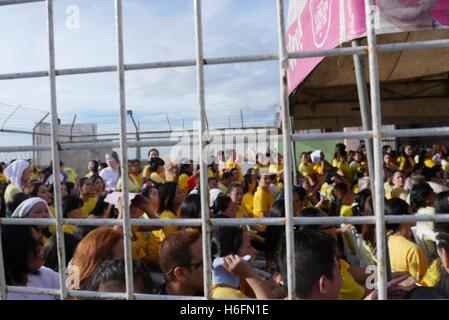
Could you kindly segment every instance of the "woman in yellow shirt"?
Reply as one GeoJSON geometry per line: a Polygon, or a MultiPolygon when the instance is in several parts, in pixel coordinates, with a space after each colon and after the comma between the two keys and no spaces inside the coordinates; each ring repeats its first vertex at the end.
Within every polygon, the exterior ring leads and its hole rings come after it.
{"type": "Polygon", "coordinates": [[[259,218],[267,217],[270,209],[275,199],[274,195],[270,189],[271,180],[271,176],[269,172],[261,172],[258,178],[258,186],[256,191],[254,195],[253,206],[253,216],[259,218]]]}
{"type": "Polygon", "coordinates": [[[339,158],[338,154],[340,154],[344,152],[346,152],[346,145],[342,143],[339,143],[335,145],[335,150],[333,159],[332,164],[332,166],[338,168],[339,158]]]}
{"type": "Polygon", "coordinates": [[[248,217],[253,217],[254,205],[253,206],[254,198],[254,194],[256,190],[257,186],[257,181],[255,176],[248,174],[244,176],[243,191],[244,195],[243,195],[241,207],[240,206],[239,212],[241,212],[243,216],[248,217]]]}
{"type": "Polygon", "coordinates": [[[344,151],[336,154],[337,159],[336,168],[339,169],[346,178],[348,178],[351,183],[353,180],[353,175],[348,162],[348,155],[346,151],[344,151]]]}
{"type": "Polygon", "coordinates": [[[98,198],[104,194],[106,186],[103,179],[98,175],[95,174],[91,176],[90,179],[93,185],[95,198],[98,198]]]}
{"type": "MultiPolygon", "coordinates": [[[[185,197],[184,193],[176,183],[172,182],[167,182],[169,183],[162,184],[159,189],[159,219],[174,219],[178,218],[178,210],[185,197]]],[[[167,235],[177,230],[176,226],[166,225],[161,230],[153,231],[151,234],[148,243],[147,250],[147,254],[157,266],[159,258],[159,249],[162,242],[167,235]]]]}
{"type": "Polygon", "coordinates": [[[98,161],[94,160],[89,160],[88,165],[88,173],[84,176],[89,178],[94,175],[99,175],[99,165],[98,161]]]}
{"type": "Polygon", "coordinates": [[[344,217],[352,216],[353,214],[354,195],[352,191],[346,184],[342,183],[337,183],[335,186],[333,191],[337,201],[337,214],[344,217]]]}
{"type": "MultiPolygon", "coordinates": [[[[75,196],[71,195],[68,195],[62,198],[62,205],[63,217],[69,219],[80,219],[82,214],[82,210],[81,209],[83,205],[83,200],[75,196]]],[[[69,225],[65,224],[63,227],[65,233],[68,233],[73,235],[76,231],[78,226],[74,225],[69,225]]]]}
{"type": "MultiPolygon", "coordinates": [[[[387,235],[388,237],[388,243],[390,262],[392,272],[407,272],[418,282],[420,282],[428,267],[427,259],[421,248],[416,244],[410,241],[411,235],[411,228],[412,224],[406,223],[400,224],[387,224],[386,227],[389,231],[387,235]]],[[[408,205],[403,199],[396,198],[385,201],[385,215],[405,215],[411,213],[408,205]]]]}
{"type": "MultiPolygon", "coordinates": [[[[136,193],[138,193],[140,190],[140,185],[133,175],[132,172],[132,161],[128,160],[128,188],[129,192],[136,193]]],[[[121,191],[123,186],[122,178],[120,177],[117,183],[116,189],[117,191],[121,191]]]]}
{"type": "Polygon", "coordinates": [[[413,172],[413,170],[415,166],[415,162],[413,158],[413,149],[411,145],[407,145],[404,149],[403,153],[398,159],[399,170],[403,171],[406,175],[408,175],[413,172]]]}
{"type": "Polygon", "coordinates": [[[299,171],[303,177],[309,177],[315,181],[315,173],[313,169],[313,165],[310,161],[310,157],[308,152],[303,152],[300,157],[301,163],[299,167],[299,171]]]}
{"type": "Polygon", "coordinates": [[[151,172],[150,179],[159,184],[162,184],[166,182],[165,175],[165,167],[164,169],[165,161],[160,158],[155,158],[150,161],[150,168],[151,172]]]}
{"type": "Polygon", "coordinates": [[[190,190],[189,189],[188,182],[189,178],[192,174],[193,170],[193,163],[192,162],[188,163],[184,163],[180,165],[179,172],[178,183],[186,196],[188,194],[190,190]]]}
{"type": "Polygon", "coordinates": [[[4,171],[4,173],[10,182],[5,191],[4,196],[5,204],[9,201],[13,195],[19,192],[24,192],[25,188],[27,188],[30,180],[30,177],[33,171],[33,167],[28,161],[24,160],[16,160],[7,167],[4,171]]]}
{"type": "Polygon", "coordinates": [[[234,183],[229,186],[228,191],[228,195],[231,199],[232,201],[238,209],[237,213],[236,214],[236,218],[246,218],[251,217],[246,214],[246,212],[242,207],[243,193],[243,189],[241,185],[237,183],[234,183]]]}
{"type": "Polygon", "coordinates": [[[81,217],[84,218],[88,216],[96,205],[97,199],[95,196],[95,193],[92,181],[90,178],[85,178],[85,177],[80,179],[80,197],[83,201],[82,212],[81,217]]]}

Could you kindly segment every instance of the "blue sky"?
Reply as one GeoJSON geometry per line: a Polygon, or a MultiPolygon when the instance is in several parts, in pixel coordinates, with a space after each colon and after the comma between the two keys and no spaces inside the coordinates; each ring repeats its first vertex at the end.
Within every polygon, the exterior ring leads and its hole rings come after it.
{"type": "MultiPolygon", "coordinates": [[[[189,59],[195,58],[193,0],[123,0],[124,37],[125,43],[125,63],[135,63],[189,59]]],[[[277,52],[276,0],[207,0],[203,2],[204,57],[216,57],[277,52]]],[[[114,0],[55,0],[54,5],[55,23],[56,69],[116,64],[114,5],[114,0]],[[69,30],[64,26],[68,16],[65,11],[69,5],[76,5],[80,11],[80,30],[69,30]]],[[[274,62],[206,66],[206,103],[208,115],[217,117],[222,113],[238,114],[242,108],[248,115],[279,103],[278,63],[274,62]]],[[[168,114],[172,121],[184,117],[196,117],[197,107],[195,67],[134,71],[126,73],[126,94],[128,108],[134,110],[140,122],[148,122],[168,114]]],[[[46,16],[44,3],[29,4],[0,7],[0,53],[0,73],[47,70],[47,62],[46,16]]],[[[63,122],[70,122],[76,112],[79,122],[103,121],[107,119],[113,124],[118,107],[117,77],[114,73],[57,77],[58,109],[63,122]]],[[[0,81],[0,104],[21,105],[38,110],[49,111],[49,99],[48,78],[0,81]]],[[[32,144],[26,137],[0,133],[0,145],[15,144],[32,144]]],[[[23,124],[22,129],[29,126],[31,131],[31,124],[23,124]]]]}

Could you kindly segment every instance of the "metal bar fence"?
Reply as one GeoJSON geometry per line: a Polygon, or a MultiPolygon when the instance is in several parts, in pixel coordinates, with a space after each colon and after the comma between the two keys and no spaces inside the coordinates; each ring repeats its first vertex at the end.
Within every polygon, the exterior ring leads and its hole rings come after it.
{"type": "MultiPolygon", "coordinates": [[[[379,195],[383,193],[381,148],[381,138],[386,137],[396,137],[449,135],[449,127],[425,129],[406,129],[381,132],[381,126],[379,84],[377,52],[384,52],[449,47],[449,39],[387,44],[377,45],[374,24],[374,15],[372,0],[365,0],[367,29],[367,45],[314,51],[292,52],[288,53],[285,44],[285,29],[283,13],[283,0],[277,0],[277,14],[279,42],[279,54],[257,55],[213,58],[207,59],[203,57],[201,10],[201,0],[194,0],[195,20],[196,60],[167,61],[125,65],[123,53],[123,33],[121,0],[115,0],[117,48],[117,65],[55,70],[53,9],[53,0],[0,0],[0,6],[46,1],[49,48],[49,71],[44,71],[0,74],[0,80],[7,80],[40,77],[48,77],[50,81],[50,88],[52,127],[51,133],[52,145],[36,146],[0,147],[0,152],[23,151],[51,151],[54,164],[59,163],[59,150],[71,150],[101,147],[120,147],[122,156],[121,175],[123,186],[123,219],[94,219],[90,220],[64,219],[62,215],[60,186],[59,179],[55,179],[55,191],[56,215],[55,219],[26,219],[0,218],[0,225],[56,225],[60,286],[60,290],[7,286],[4,276],[3,254],[0,241],[0,299],[6,299],[6,292],[46,294],[58,296],[62,299],[71,297],[126,299],[201,299],[211,299],[211,289],[210,225],[254,225],[262,223],[266,225],[284,225],[286,229],[288,277],[288,299],[295,298],[293,230],[294,225],[327,224],[375,224],[378,247],[378,276],[379,299],[386,299],[385,242],[385,223],[396,223],[430,221],[449,221],[449,214],[437,214],[433,216],[384,216],[383,210],[384,206],[383,197],[375,197],[375,217],[333,217],[303,218],[293,217],[292,198],[292,163],[289,154],[291,147],[290,141],[309,140],[322,140],[338,138],[349,138],[368,139],[373,141],[373,171],[379,173],[374,175],[374,192],[379,195]],[[208,206],[207,188],[202,188],[201,195],[202,210],[200,219],[147,220],[143,219],[131,219],[128,206],[127,149],[131,147],[160,146],[170,146],[180,143],[169,139],[149,140],[127,142],[126,126],[125,71],[196,66],[199,114],[201,124],[198,132],[200,149],[205,146],[207,140],[204,134],[207,128],[204,94],[204,65],[269,61],[279,61],[280,72],[281,104],[285,167],[284,173],[286,208],[286,218],[236,219],[209,219],[207,210],[208,206]],[[364,131],[311,134],[291,134],[289,119],[289,109],[286,71],[289,59],[353,55],[356,64],[361,55],[369,54],[372,124],[371,131],[365,118],[364,131]],[[205,297],[165,296],[134,294],[131,249],[131,226],[165,226],[167,225],[180,226],[201,226],[203,235],[204,277],[205,297]],[[120,142],[66,143],[58,143],[57,120],[56,76],[94,73],[117,72],[119,83],[120,111],[120,142]],[[126,281],[126,293],[108,293],[68,290],[65,286],[65,260],[63,224],[102,226],[122,226],[125,243],[126,281]]],[[[200,178],[202,187],[207,185],[207,169],[203,155],[200,151],[200,178]]],[[[59,165],[53,165],[53,174],[56,177],[60,175],[59,165]]],[[[363,82],[358,80],[359,90],[363,82]]]]}

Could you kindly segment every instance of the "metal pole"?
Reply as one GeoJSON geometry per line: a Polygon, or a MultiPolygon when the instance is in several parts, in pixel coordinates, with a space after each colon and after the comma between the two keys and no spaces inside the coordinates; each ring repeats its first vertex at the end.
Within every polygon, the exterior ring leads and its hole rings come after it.
{"type": "MultiPolygon", "coordinates": [[[[366,82],[366,77],[363,56],[357,55],[353,55],[358,94],[360,106],[362,125],[364,131],[369,131],[372,129],[371,123],[372,119],[371,114],[369,107],[369,99],[368,90],[366,82]]],[[[369,175],[372,181],[374,181],[375,173],[374,169],[373,148],[373,144],[371,139],[365,138],[365,143],[367,158],[369,175]]],[[[352,47],[356,47],[360,46],[360,40],[356,40],[352,41],[352,47]]],[[[375,195],[373,192],[373,196],[375,195]]]]}
{"type": "MultiPolygon", "coordinates": [[[[37,128],[50,114],[48,111],[45,116],[34,126],[32,131],[33,139],[33,145],[34,147],[37,143],[37,139],[35,131],[37,128]]],[[[35,151],[33,151],[33,161],[36,165],[37,163],[37,152],[35,151]]]]}
{"type": "Polygon", "coordinates": [[[117,46],[117,64],[119,87],[120,109],[120,141],[121,163],[122,194],[123,208],[123,227],[125,260],[126,282],[126,292],[128,300],[132,300],[133,298],[134,287],[133,282],[133,266],[131,240],[132,231],[131,230],[129,206],[128,181],[128,158],[127,153],[128,149],[126,131],[126,111],[125,88],[124,52],[123,47],[122,8],[121,0],[115,0],[115,6],[117,46]]]}
{"type": "Polygon", "coordinates": [[[75,123],[77,115],[75,113],[75,115],[72,122],[69,133],[70,142],[74,141],[73,140],[73,130],[75,123]]]}
{"type": "MultiPolygon", "coordinates": [[[[136,141],[140,141],[140,137],[139,128],[133,116],[133,112],[132,110],[128,110],[127,112],[131,119],[134,125],[136,132],[136,141]]],[[[142,148],[138,147],[136,149],[136,157],[139,161],[141,158],[141,149],[142,148]]]]}
{"type": "Polygon", "coordinates": [[[382,120],[381,115],[381,108],[379,84],[379,77],[376,38],[375,28],[374,24],[375,12],[372,0],[365,0],[365,7],[367,30],[368,51],[370,76],[371,105],[373,136],[374,165],[374,169],[377,173],[374,178],[374,192],[376,195],[374,205],[376,220],[376,235],[377,257],[377,272],[379,299],[383,300],[387,299],[387,287],[386,244],[386,238],[384,214],[384,189],[382,172],[383,168],[381,125],[382,120]]]}
{"type": "Polygon", "coordinates": [[[284,195],[285,199],[286,231],[287,268],[288,298],[291,300],[296,297],[295,286],[295,269],[293,219],[293,191],[291,170],[292,166],[291,156],[290,121],[288,107],[289,103],[288,96],[287,78],[288,58],[285,42],[285,29],[283,0],[277,0],[278,30],[279,57],[280,77],[280,93],[282,128],[282,133],[284,164],[284,195]]]}
{"type": "Polygon", "coordinates": [[[240,109],[241,123],[241,128],[245,127],[244,126],[243,114],[241,109],[240,109]]]}
{"type": "Polygon", "coordinates": [[[54,29],[53,12],[53,0],[47,0],[47,25],[49,52],[49,71],[51,108],[51,148],[53,168],[54,186],[56,217],[56,232],[58,257],[60,294],[61,301],[67,298],[67,289],[65,284],[66,266],[64,239],[64,232],[62,222],[63,215],[62,212],[61,186],[60,179],[60,160],[58,147],[59,133],[59,127],[57,109],[56,84],[55,65],[54,29]]]}
{"type": "MultiPolygon", "coordinates": [[[[292,158],[293,174],[293,181],[294,181],[293,185],[295,185],[298,183],[297,170],[296,153],[296,143],[292,138],[291,141],[291,154],[292,158]]],[[[294,117],[292,116],[290,118],[291,122],[290,123],[291,129],[291,133],[293,136],[294,121],[294,117]]]]}
{"type": "Polygon", "coordinates": [[[202,229],[203,273],[204,293],[205,299],[211,299],[212,293],[211,289],[212,279],[212,275],[211,268],[212,264],[211,257],[210,220],[209,216],[208,183],[206,158],[203,152],[207,144],[206,133],[207,128],[206,119],[205,95],[204,88],[204,72],[203,49],[202,24],[201,7],[201,0],[194,0],[195,20],[196,57],[197,94],[198,98],[198,109],[200,121],[198,134],[200,135],[199,144],[200,180],[201,213],[202,229]]]}

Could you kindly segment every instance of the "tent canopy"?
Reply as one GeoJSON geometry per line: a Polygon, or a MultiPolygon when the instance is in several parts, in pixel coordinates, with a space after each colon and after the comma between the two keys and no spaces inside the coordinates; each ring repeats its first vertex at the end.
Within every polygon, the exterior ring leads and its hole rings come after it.
{"type": "MultiPolygon", "coordinates": [[[[426,49],[379,53],[379,70],[382,111],[382,124],[393,124],[441,123],[442,119],[449,118],[449,48],[441,49],[426,49]]],[[[291,113],[294,118],[294,130],[321,129],[340,129],[346,127],[361,126],[361,117],[354,69],[353,56],[348,56],[325,58],[301,84],[290,94],[290,105],[291,113]]],[[[449,39],[449,29],[387,34],[377,36],[379,44],[403,42],[411,42],[425,40],[449,39]]],[[[365,56],[365,71],[368,83],[369,72],[367,62],[367,56],[365,56]]],[[[350,46],[349,42],[342,46],[350,46]]],[[[367,44],[363,38],[362,44],[367,44]]]]}

